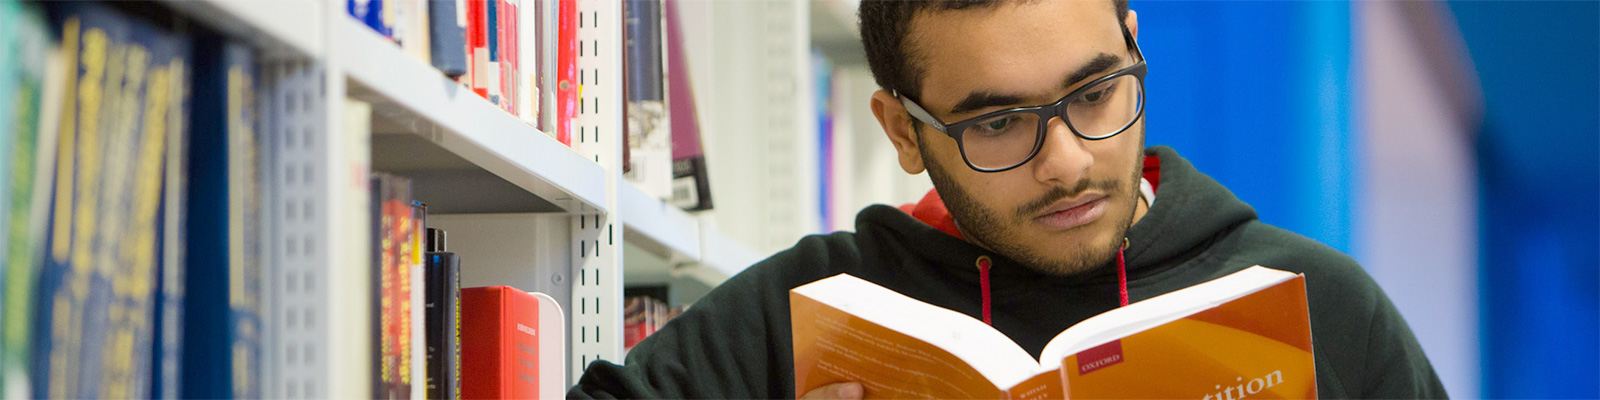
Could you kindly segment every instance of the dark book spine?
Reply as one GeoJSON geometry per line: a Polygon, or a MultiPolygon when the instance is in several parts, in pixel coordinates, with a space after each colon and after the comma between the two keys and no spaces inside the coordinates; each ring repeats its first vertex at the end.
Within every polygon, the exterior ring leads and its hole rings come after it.
{"type": "Polygon", "coordinates": [[[233,364],[228,360],[229,280],[234,268],[229,262],[234,243],[230,240],[229,149],[228,141],[227,62],[223,54],[224,40],[213,35],[197,40],[194,94],[198,100],[191,123],[197,133],[190,142],[189,179],[188,193],[190,215],[185,220],[186,229],[192,235],[187,243],[185,261],[190,267],[186,275],[185,328],[182,335],[188,351],[184,356],[184,378],[183,398],[231,398],[231,380],[233,364]]]}
{"type": "Polygon", "coordinates": [[[428,394],[428,399],[459,399],[460,377],[459,321],[460,271],[459,256],[449,252],[430,252],[427,256],[427,303],[428,394]]]}
{"type": "Polygon", "coordinates": [[[467,53],[464,28],[464,22],[459,17],[457,0],[428,0],[429,14],[429,26],[431,58],[433,65],[447,76],[454,79],[466,74],[468,67],[466,57],[467,53]]]}
{"type": "Polygon", "coordinates": [[[371,180],[371,190],[369,215],[371,239],[370,259],[372,283],[372,303],[377,309],[372,314],[371,347],[373,376],[371,393],[377,398],[388,399],[386,364],[387,357],[385,353],[387,349],[385,332],[387,317],[386,310],[383,305],[387,295],[385,291],[388,287],[384,284],[385,270],[384,266],[385,256],[386,228],[384,224],[384,205],[388,186],[387,174],[373,173],[371,180]]]}

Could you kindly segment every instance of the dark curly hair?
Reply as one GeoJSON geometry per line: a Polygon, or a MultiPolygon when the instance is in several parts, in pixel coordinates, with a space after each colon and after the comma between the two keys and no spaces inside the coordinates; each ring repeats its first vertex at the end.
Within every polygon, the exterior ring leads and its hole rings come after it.
{"type": "MultiPolygon", "coordinates": [[[[858,9],[859,29],[869,66],[877,84],[883,89],[918,99],[921,78],[924,73],[910,56],[910,50],[905,42],[914,16],[923,10],[942,11],[995,7],[1008,0],[862,0],[858,9]]],[[[1111,0],[1119,25],[1123,24],[1128,13],[1128,0],[1111,0]]]]}

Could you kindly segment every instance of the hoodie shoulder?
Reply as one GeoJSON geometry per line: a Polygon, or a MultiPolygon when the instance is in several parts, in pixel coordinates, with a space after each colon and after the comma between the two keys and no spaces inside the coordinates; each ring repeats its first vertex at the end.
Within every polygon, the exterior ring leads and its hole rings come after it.
{"type": "Polygon", "coordinates": [[[1382,289],[1354,258],[1315,240],[1259,221],[1252,221],[1243,225],[1217,243],[1213,253],[1223,265],[1257,265],[1304,274],[1312,323],[1320,397],[1405,398],[1445,398],[1443,386],[1409,327],[1382,289]]]}

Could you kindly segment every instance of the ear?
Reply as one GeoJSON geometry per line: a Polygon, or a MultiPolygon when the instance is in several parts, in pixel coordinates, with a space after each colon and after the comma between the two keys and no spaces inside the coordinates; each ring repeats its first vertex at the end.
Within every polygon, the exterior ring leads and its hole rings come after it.
{"type": "Polygon", "coordinates": [[[1137,16],[1136,11],[1129,9],[1125,20],[1125,24],[1129,30],[1130,33],[1136,41],[1138,37],[1138,27],[1137,16]]]}
{"type": "Polygon", "coordinates": [[[913,120],[899,99],[889,92],[884,90],[879,90],[872,95],[871,102],[871,109],[896,150],[900,164],[905,172],[913,175],[923,172],[925,168],[915,131],[911,128],[913,120]]]}

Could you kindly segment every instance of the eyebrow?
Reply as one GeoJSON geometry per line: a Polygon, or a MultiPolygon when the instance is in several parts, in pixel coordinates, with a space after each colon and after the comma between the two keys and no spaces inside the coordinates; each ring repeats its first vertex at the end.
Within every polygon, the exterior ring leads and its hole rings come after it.
{"type": "MultiPolygon", "coordinates": [[[[1023,96],[1016,94],[1005,94],[987,91],[976,91],[970,93],[953,107],[949,113],[954,114],[960,114],[991,107],[1020,104],[1024,100],[1023,96]]],[[[1076,69],[1061,82],[1061,88],[1065,89],[1095,74],[1106,71],[1121,63],[1121,58],[1107,53],[1100,53],[1095,58],[1076,69]]]]}

